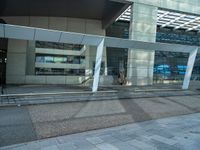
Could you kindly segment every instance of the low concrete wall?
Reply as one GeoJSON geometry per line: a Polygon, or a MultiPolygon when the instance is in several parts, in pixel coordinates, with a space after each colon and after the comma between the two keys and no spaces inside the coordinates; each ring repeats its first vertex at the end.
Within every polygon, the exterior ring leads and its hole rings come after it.
{"type": "Polygon", "coordinates": [[[189,88],[192,89],[200,89],[200,81],[190,81],[190,85],[189,88]]]}
{"type": "MultiPolygon", "coordinates": [[[[91,76],[49,76],[37,75],[39,76],[33,75],[28,75],[24,76],[7,76],[7,84],[56,84],[71,85],[82,84],[86,86],[92,86],[93,82],[93,78],[92,80],[91,76]]],[[[100,76],[99,85],[113,85],[115,82],[113,76],[107,76],[103,75],[105,76],[100,76]]]]}
{"type": "Polygon", "coordinates": [[[39,83],[48,84],[80,84],[85,80],[85,76],[26,76],[26,84],[35,84],[39,83]]]}
{"type": "Polygon", "coordinates": [[[113,85],[114,81],[114,80],[113,76],[100,76],[99,85],[113,85]]]}
{"type": "Polygon", "coordinates": [[[86,76],[40,76],[28,75],[26,76],[7,76],[7,84],[80,84],[85,80],[86,76]]]}

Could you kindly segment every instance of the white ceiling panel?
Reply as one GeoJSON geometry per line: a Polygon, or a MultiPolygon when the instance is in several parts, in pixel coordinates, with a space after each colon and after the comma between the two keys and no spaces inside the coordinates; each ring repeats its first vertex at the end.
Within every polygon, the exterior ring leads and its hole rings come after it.
{"type": "Polygon", "coordinates": [[[81,44],[85,35],[83,34],[68,32],[62,32],[61,34],[60,41],[58,42],[65,43],[80,44],[81,44]]]}
{"type": "Polygon", "coordinates": [[[5,37],[8,38],[13,38],[25,40],[33,40],[34,38],[34,30],[35,32],[34,28],[22,26],[12,25],[5,24],[5,37]]]}
{"type": "Polygon", "coordinates": [[[198,47],[194,46],[190,46],[177,44],[157,43],[159,42],[154,43],[150,42],[145,42],[126,39],[117,38],[111,37],[107,37],[95,35],[77,33],[69,32],[64,32],[45,29],[34,28],[24,27],[25,26],[9,25],[7,24],[2,26],[2,24],[0,24],[1,31],[2,33],[2,27],[6,26],[5,27],[5,38],[10,38],[28,40],[34,40],[34,36],[34,32],[37,31],[38,37],[35,38],[36,40],[47,41],[51,42],[52,41],[57,41],[61,43],[85,44],[90,45],[98,45],[100,41],[101,41],[104,37],[105,41],[104,45],[107,47],[130,48],[137,49],[141,49],[141,51],[148,50],[146,51],[157,50],[162,51],[183,52],[190,52],[198,47]],[[40,34],[44,34],[45,35],[40,35],[40,34]]]}
{"type": "Polygon", "coordinates": [[[105,38],[105,44],[104,45],[108,47],[121,47],[121,39],[120,38],[106,37],[105,38]]]}
{"type": "MultiPolygon", "coordinates": [[[[197,27],[195,27],[199,25],[193,23],[195,22],[199,22],[200,20],[200,16],[191,15],[177,12],[173,12],[165,10],[158,10],[157,19],[157,25],[161,25],[162,28],[167,27],[172,27],[176,30],[177,29],[186,29],[186,31],[191,31],[191,27],[186,26],[189,24],[192,26],[192,30],[200,31],[200,29],[197,27]],[[177,22],[176,23],[176,24],[173,23],[177,22]],[[162,25],[161,23],[162,21],[162,25]]],[[[129,21],[130,21],[131,10],[131,6],[126,10],[118,17],[116,21],[118,20],[129,21]]]]}
{"type": "Polygon", "coordinates": [[[59,41],[61,33],[60,31],[52,30],[40,29],[36,29],[35,35],[35,39],[34,40],[42,41],[57,42],[59,41]]]}
{"type": "Polygon", "coordinates": [[[0,24],[0,37],[4,37],[4,24],[0,24]]]}
{"type": "Polygon", "coordinates": [[[96,46],[99,45],[103,38],[104,37],[98,36],[100,37],[93,35],[85,35],[83,39],[81,44],[84,45],[92,45],[96,46]]]}

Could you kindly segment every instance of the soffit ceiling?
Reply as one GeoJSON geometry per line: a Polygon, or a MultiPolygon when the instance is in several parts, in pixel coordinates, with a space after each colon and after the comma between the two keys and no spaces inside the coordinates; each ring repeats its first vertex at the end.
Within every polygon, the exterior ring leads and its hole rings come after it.
{"type": "MultiPolygon", "coordinates": [[[[159,9],[158,11],[157,18],[157,25],[162,28],[164,28],[169,27],[175,29],[173,30],[183,29],[187,31],[199,31],[200,33],[200,16],[198,16],[187,14],[182,13],[178,12],[174,12],[167,10],[163,10],[159,9]]],[[[117,19],[117,20],[130,21],[131,10],[129,6],[117,19]]]]}
{"type": "Polygon", "coordinates": [[[107,15],[112,14],[112,11],[116,11],[118,9],[122,8],[125,4],[112,1],[108,0],[0,0],[0,16],[44,16],[65,17],[73,17],[80,18],[97,19],[101,19],[103,20],[107,15]]]}

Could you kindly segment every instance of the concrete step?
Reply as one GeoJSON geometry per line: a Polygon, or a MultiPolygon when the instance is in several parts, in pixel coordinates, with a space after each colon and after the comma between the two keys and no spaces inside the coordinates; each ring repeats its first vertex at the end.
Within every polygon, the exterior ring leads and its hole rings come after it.
{"type": "Polygon", "coordinates": [[[141,90],[137,92],[127,91],[101,91],[96,93],[88,92],[75,92],[45,93],[23,94],[1,95],[1,97],[0,106],[21,105],[26,105],[43,104],[56,103],[77,102],[97,101],[102,100],[122,100],[133,99],[146,98],[159,97],[182,96],[199,95],[200,93],[197,93],[193,91],[179,90],[176,91],[178,92],[164,91],[141,91],[141,90]]]}

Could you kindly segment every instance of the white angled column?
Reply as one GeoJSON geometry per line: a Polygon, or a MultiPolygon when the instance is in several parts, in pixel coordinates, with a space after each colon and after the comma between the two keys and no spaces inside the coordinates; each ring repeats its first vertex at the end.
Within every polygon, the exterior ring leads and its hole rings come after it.
{"type": "Polygon", "coordinates": [[[96,57],[95,70],[94,75],[94,79],[93,83],[92,92],[97,92],[98,88],[99,80],[101,65],[102,58],[104,46],[104,39],[102,39],[102,40],[98,46],[97,48],[96,57]]]}
{"type": "Polygon", "coordinates": [[[188,60],[187,67],[183,83],[182,89],[188,89],[189,87],[189,85],[193,69],[197,53],[198,49],[199,48],[196,49],[191,52],[190,52],[188,60]]]}

